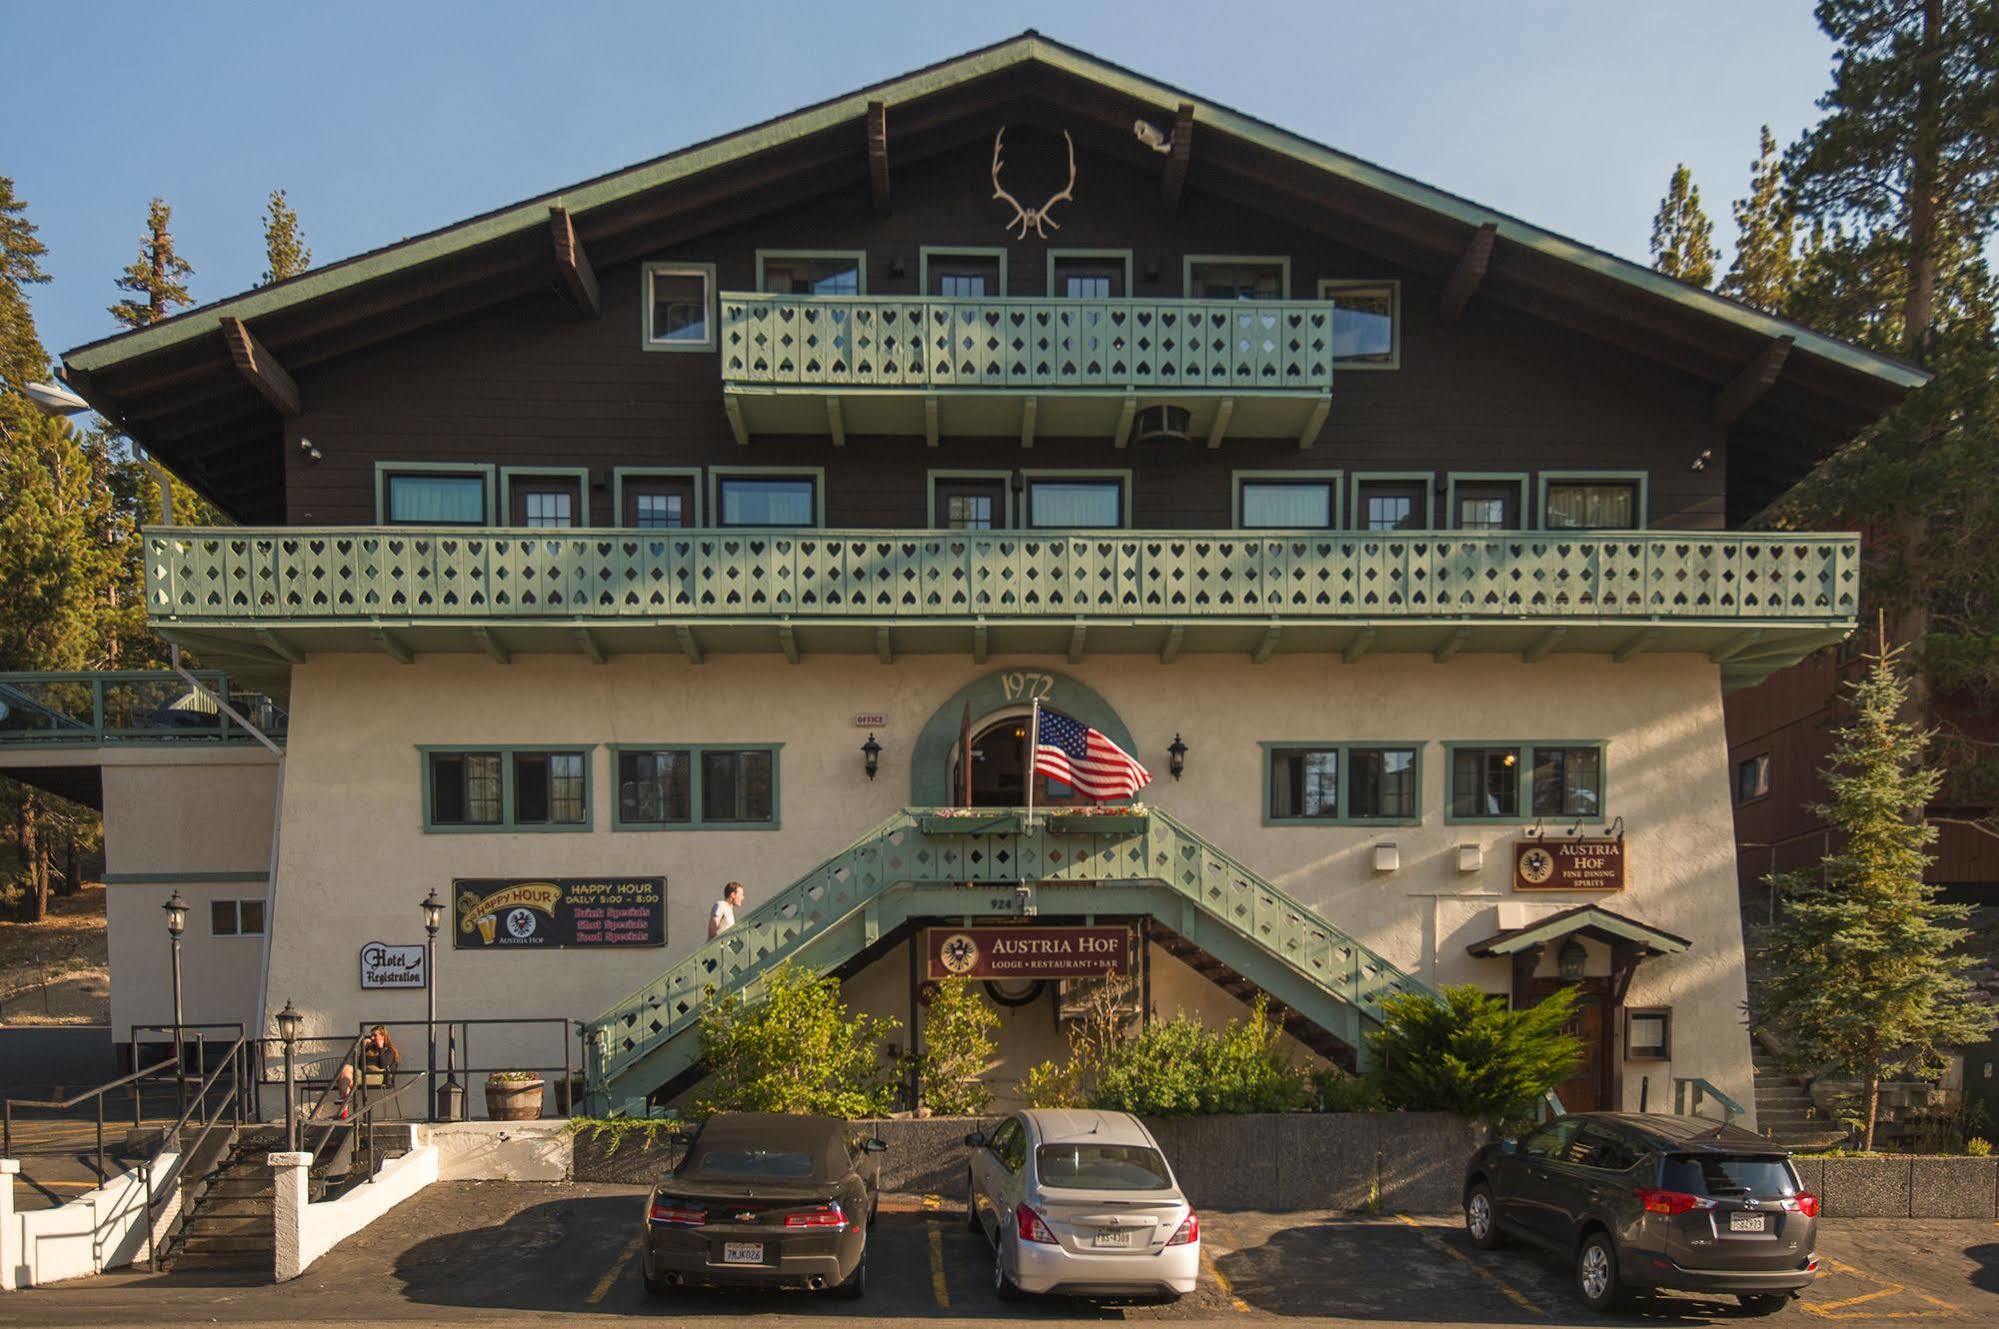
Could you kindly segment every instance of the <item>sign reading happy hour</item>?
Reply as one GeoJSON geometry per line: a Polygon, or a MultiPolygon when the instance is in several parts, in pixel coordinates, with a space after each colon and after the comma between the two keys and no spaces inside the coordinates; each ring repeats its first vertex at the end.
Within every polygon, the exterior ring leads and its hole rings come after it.
{"type": "Polygon", "coordinates": [[[510,879],[456,879],[453,883],[454,916],[452,935],[455,948],[476,950],[522,948],[621,947],[662,946],[665,940],[664,913],[665,877],[618,877],[610,878],[510,879]]]}
{"type": "Polygon", "coordinates": [[[1518,891],[1621,890],[1626,886],[1625,846],[1623,839],[1533,839],[1517,840],[1515,848],[1514,890],[1518,891]]]}
{"type": "Polygon", "coordinates": [[[930,979],[1044,979],[1090,977],[1129,973],[1130,933],[1122,927],[963,927],[926,929],[927,974],[930,979]]]}

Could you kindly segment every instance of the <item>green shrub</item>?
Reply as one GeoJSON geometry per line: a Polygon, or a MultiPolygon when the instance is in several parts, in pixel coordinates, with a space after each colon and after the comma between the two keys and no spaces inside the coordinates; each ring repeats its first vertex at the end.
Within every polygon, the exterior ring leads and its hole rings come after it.
{"type": "Polygon", "coordinates": [[[940,983],[932,999],[923,1026],[924,1049],[919,1064],[920,1102],[934,1113],[953,1117],[983,1114],[991,1104],[992,1094],[981,1077],[991,1064],[996,1048],[991,1033],[1001,1019],[970,981],[951,978],[940,983]]]}
{"type": "Polygon", "coordinates": [[[1314,1073],[1310,1080],[1317,1111],[1328,1113],[1375,1112],[1384,1110],[1385,1104],[1379,1084],[1370,1076],[1354,1076],[1337,1067],[1327,1067],[1314,1073]]]}
{"type": "Polygon", "coordinates": [[[708,1004],[699,1019],[702,1061],[709,1077],[695,1101],[693,1115],[703,1118],[719,1111],[755,1111],[823,1114],[851,1118],[884,1114],[892,1108],[895,1092],[891,1066],[884,1064],[879,1051],[886,1036],[900,1026],[896,1020],[860,1014],[849,1018],[835,979],[815,975],[786,962],[764,976],[757,999],[748,999],[739,991],[722,994],[708,1004]]]}
{"type": "Polygon", "coordinates": [[[1073,1108],[1086,1106],[1082,1082],[1083,1063],[1073,1058],[1063,1065],[1048,1060],[1032,1068],[1019,1084],[1019,1094],[1027,1106],[1037,1108],[1073,1108]]]}
{"type": "Polygon", "coordinates": [[[1977,1157],[1986,1157],[1992,1155],[1993,1149],[1991,1142],[1981,1137],[1974,1136],[1965,1141],[1964,1152],[1969,1155],[1977,1157]]]}
{"type": "Polygon", "coordinates": [[[1305,1105],[1311,1096],[1304,1077],[1278,1046],[1281,1033],[1260,996],[1247,1020],[1233,1020],[1218,1032],[1185,1015],[1157,1024],[1113,1046],[1103,1064],[1092,1068],[1086,1098],[1088,1106],[1155,1116],[1281,1112],[1305,1105]]]}
{"type": "Polygon", "coordinates": [[[1574,1006],[1574,989],[1563,988],[1531,1008],[1517,1010],[1469,985],[1445,987],[1440,1001],[1424,995],[1401,995],[1384,1000],[1385,1022],[1368,1036],[1374,1055],[1374,1077],[1388,1106],[1401,1109],[1454,1112],[1504,1129],[1530,1122],[1545,1095],[1569,1078],[1582,1063],[1582,1042],[1564,1031],[1574,1006]]]}

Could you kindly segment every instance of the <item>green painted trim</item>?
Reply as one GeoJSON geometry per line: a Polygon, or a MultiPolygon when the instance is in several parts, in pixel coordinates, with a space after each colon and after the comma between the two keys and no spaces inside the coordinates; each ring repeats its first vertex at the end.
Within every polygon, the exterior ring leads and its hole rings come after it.
{"type": "Polygon", "coordinates": [[[1047,678],[1051,684],[1043,702],[1106,735],[1127,752],[1144,759],[1125,722],[1112,705],[1086,683],[1071,676],[1047,670],[1011,669],[993,671],[951,695],[924,723],[910,752],[912,806],[932,808],[956,805],[950,786],[950,758],[959,740],[961,719],[969,704],[975,731],[990,717],[1012,708],[1027,708],[1033,699],[1026,690],[1009,691],[1009,680],[1047,678]]]}
{"type": "Polygon", "coordinates": [[[1124,275],[1122,296],[1114,298],[1126,300],[1134,299],[1133,282],[1133,251],[1128,248],[1101,248],[1074,247],[1070,248],[1050,248],[1046,253],[1044,290],[1048,298],[1066,298],[1055,287],[1055,272],[1058,260],[1066,258],[1103,260],[1117,259],[1122,261],[1124,275]]]}
{"type": "Polygon", "coordinates": [[[1333,299],[1337,304],[1337,293],[1344,290],[1369,290],[1386,286],[1390,292],[1391,349],[1390,358],[1386,361],[1334,358],[1333,362],[1336,372],[1397,370],[1401,367],[1403,322],[1402,281],[1398,278],[1364,279],[1328,279],[1318,282],[1318,295],[1323,299],[1333,299]]]}
{"type": "MultiPolygon", "coordinates": [[[[1570,935],[1585,928],[1594,927],[1630,941],[1643,942],[1659,952],[1669,954],[1686,952],[1692,944],[1688,940],[1595,905],[1586,905],[1564,911],[1528,929],[1490,945],[1481,943],[1474,953],[1482,957],[1510,955],[1555,938],[1570,935]]],[[[1671,1010],[1670,1008],[1627,1008],[1627,1013],[1633,1010],[1671,1010]]]]}
{"type": "Polygon", "coordinates": [[[595,751],[598,744],[549,744],[519,743],[511,744],[418,744],[422,829],[424,834],[448,834],[589,833],[595,830],[594,784],[595,751]],[[493,753],[501,755],[501,820],[495,823],[437,824],[433,818],[433,794],[429,765],[431,755],[460,753],[493,753]],[[513,755],[518,754],[573,754],[583,755],[583,821],[576,823],[516,823],[515,782],[513,755]]]}
{"type": "Polygon", "coordinates": [[[683,260],[658,260],[643,264],[641,271],[641,315],[642,325],[641,350],[653,352],[713,353],[718,347],[720,334],[717,272],[715,263],[683,260]],[[651,281],[654,274],[662,272],[677,275],[698,275],[704,279],[707,310],[705,324],[708,334],[704,342],[655,340],[651,322],[655,305],[651,295],[651,281]]]}
{"type": "Polygon", "coordinates": [[[624,513],[622,499],[624,481],[628,477],[635,479],[655,477],[686,479],[691,481],[694,506],[692,529],[703,526],[705,487],[702,482],[702,470],[698,467],[614,467],[612,473],[612,528],[623,528],[624,513]]]}
{"type": "Polygon", "coordinates": [[[948,298],[929,294],[928,271],[932,255],[956,255],[998,259],[999,291],[995,293],[995,299],[1009,296],[1009,252],[1005,247],[969,245],[927,245],[919,247],[919,267],[918,296],[934,299],[948,298]]]}
{"type": "MultiPolygon", "coordinates": [[[[495,525],[510,526],[512,510],[512,483],[516,478],[542,476],[568,478],[577,482],[580,521],[571,529],[587,529],[592,527],[590,506],[591,486],[589,467],[541,466],[517,466],[503,466],[499,468],[499,487],[501,510],[506,516],[506,521],[496,521],[495,525]]],[[[551,529],[522,527],[521,529],[551,529]]]]}
{"type": "Polygon", "coordinates": [[[1363,530],[1359,524],[1363,519],[1360,491],[1363,483],[1371,481],[1404,482],[1423,482],[1424,507],[1422,524],[1416,530],[1424,532],[1435,532],[1435,473],[1431,471],[1360,471],[1352,473],[1351,482],[1352,494],[1350,510],[1350,519],[1353,530],[1363,530]]]}
{"type": "Polygon", "coordinates": [[[1420,826],[1423,821],[1423,756],[1426,740],[1268,740],[1260,741],[1262,780],[1260,815],[1263,826],[1276,828],[1420,826]],[[1338,753],[1336,817],[1275,817],[1271,811],[1271,780],[1274,754],[1289,751],[1330,751],[1338,753]],[[1412,750],[1415,812],[1408,817],[1362,817],[1350,815],[1348,800],[1352,786],[1351,755],[1356,750],[1412,750]]]}
{"type": "MultiPolygon", "coordinates": [[[[1529,529],[1529,473],[1523,472],[1474,471],[1451,471],[1446,478],[1446,496],[1443,517],[1446,529],[1458,530],[1458,510],[1456,489],[1459,481],[1476,482],[1514,482],[1517,487],[1517,502],[1516,515],[1519,524],[1512,529],[1524,531],[1529,529]]],[[[1480,534],[1494,534],[1495,532],[1481,530],[1480,534]]]]}
{"type": "Polygon", "coordinates": [[[1546,499],[1550,481],[1597,481],[1609,483],[1636,482],[1635,510],[1640,524],[1634,529],[1649,530],[1649,472],[1642,470],[1548,470],[1537,473],[1536,529],[1578,530],[1578,534],[1615,528],[1550,528],[1546,526],[1546,499]]]}
{"type": "Polygon", "coordinates": [[[1023,481],[1020,530],[1049,529],[1077,529],[1085,532],[1096,529],[1132,529],[1132,469],[1092,468],[1070,469],[1064,468],[1035,468],[1020,470],[1023,481]],[[1032,525],[1032,492],[1035,479],[1060,480],[1116,480],[1121,486],[1119,526],[1113,528],[1037,528],[1032,525]]]}
{"type": "Polygon", "coordinates": [[[1337,531],[1342,529],[1345,506],[1345,487],[1342,482],[1344,472],[1337,469],[1298,469],[1294,470],[1232,470],[1231,475],[1231,516],[1234,530],[1289,531],[1324,529],[1337,531]],[[1249,527],[1244,524],[1242,506],[1244,484],[1262,481],[1281,482],[1298,480],[1315,480],[1327,482],[1331,490],[1330,514],[1331,525],[1325,528],[1303,527],[1249,527]]]}
{"type": "Polygon", "coordinates": [[[1012,484],[1012,472],[1004,469],[992,470],[940,468],[928,470],[926,484],[926,524],[933,530],[940,529],[936,509],[936,489],[938,480],[969,479],[1000,480],[1002,484],[1005,529],[1015,529],[1015,505],[1012,484]]]}
{"type": "Polygon", "coordinates": [[[260,870],[104,873],[100,881],[105,885],[198,884],[268,884],[269,872],[260,870]]]}
{"type": "Polygon", "coordinates": [[[765,287],[765,262],[766,258],[785,259],[849,259],[855,263],[858,277],[856,296],[868,295],[868,255],[866,250],[759,248],[755,254],[755,288],[758,293],[779,294],[791,294],[787,292],[766,292],[765,287]]]}
{"type": "Polygon", "coordinates": [[[621,816],[621,798],[614,796],[611,803],[613,832],[669,832],[739,830],[773,831],[781,829],[782,742],[698,743],[618,743],[609,745],[611,781],[614,791],[620,790],[619,757],[626,752],[678,751],[690,754],[689,785],[690,819],[684,822],[627,822],[621,816]],[[771,755],[771,818],[767,821],[707,821],[701,815],[703,788],[701,755],[711,751],[768,751],[771,755]]]}
{"type": "Polygon", "coordinates": [[[864,120],[871,102],[899,105],[1034,62],[1103,86],[1162,115],[1172,116],[1183,103],[1193,103],[1195,123],[1458,221],[1470,229],[1492,222],[1499,237],[1765,337],[1793,336],[1799,349],[1908,389],[1929,381],[1925,371],[1812,331],[1391,171],[1030,32],[684,149],[203,307],[187,311],[154,326],[75,347],[62,358],[72,368],[91,372],[211,333],[226,315],[249,321],[532,228],[546,228],[548,207],[560,203],[578,215],[825,130],[864,120]]]}
{"type": "Polygon", "coordinates": [[[804,530],[825,528],[826,482],[826,467],[743,466],[713,466],[708,469],[708,500],[705,511],[717,529],[746,530],[804,530]],[[810,527],[788,527],[727,526],[722,521],[722,505],[720,499],[720,480],[733,477],[774,479],[807,477],[812,479],[814,486],[814,520],[810,527]]]}
{"type": "Polygon", "coordinates": [[[1193,268],[1198,264],[1275,264],[1281,267],[1281,287],[1278,298],[1290,300],[1291,278],[1291,260],[1289,255],[1261,254],[1248,255],[1199,253],[1183,255],[1183,298],[1196,299],[1192,289],[1193,268]]]}
{"type": "Polygon", "coordinates": [[[1448,825],[1499,824],[1530,825],[1537,820],[1570,824],[1597,825],[1609,821],[1610,786],[1609,742],[1601,739],[1534,739],[1448,740],[1441,742],[1445,752],[1444,823],[1448,825]],[[1593,748],[1597,751],[1599,768],[1598,815],[1582,817],[1537,814],[1532,811],[1532,755],[1534,748],[1593,748]],[[1457,749],[1509,749],[1517,751],[1517,807],[1522,811],[1516,816],[1458,816],[1453,813],[1455,802],[1453,783],[1455,772],[1454,754],[1457,749]]]}
{"type": "MultiPolygon", "coordinates": [[[[375,525],[380,526],[395,526],[387,519],[386,486],[388,476],[397,473],[427,474],[434,473],[478,473],[484,477],[484,502],[486,517],[483,527],[491,527],[497,524],[495,466],[490,463],[400,461],[375,461],[373,468],[373,478],[375,501],[375,525]]],[[[462,529],[478,529],[482,527],[465,524],[462,529]]],[[[439,523],[422,523],[434,526],[439,523]]]]}

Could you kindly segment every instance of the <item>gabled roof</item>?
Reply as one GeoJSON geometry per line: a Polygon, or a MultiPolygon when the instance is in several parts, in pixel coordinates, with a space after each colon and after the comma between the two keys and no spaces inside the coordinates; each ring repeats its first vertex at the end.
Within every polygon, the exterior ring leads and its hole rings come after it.
{"type": "Polygon", "coordinates": [[[1581,934],[1609,944],[1622,942],[1639,944],[1649,956],[1684,952],[1691,947],[1692,941],[1592,903],[1566,910],[1521,927],[1501,931],[1465,948],[1474,956],[1487,957],[1513,955],[1566,936],[1581,934]]]}

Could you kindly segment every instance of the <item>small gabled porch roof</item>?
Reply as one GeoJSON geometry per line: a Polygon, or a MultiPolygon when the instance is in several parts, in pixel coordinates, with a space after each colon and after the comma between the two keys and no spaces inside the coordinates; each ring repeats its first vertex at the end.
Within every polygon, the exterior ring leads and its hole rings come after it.
{"type": "Polygon", "coordinates": [[[1472,956],[1484,958],[1516,955],[1576,934],[1613,946],[1621,944],[1638,947],[1640,958],[1680,953],[1690,950],[1692,941],[1593,903],[1572,908],[1523,926],[1500,931],[1465,948],[1472,956]]]}

